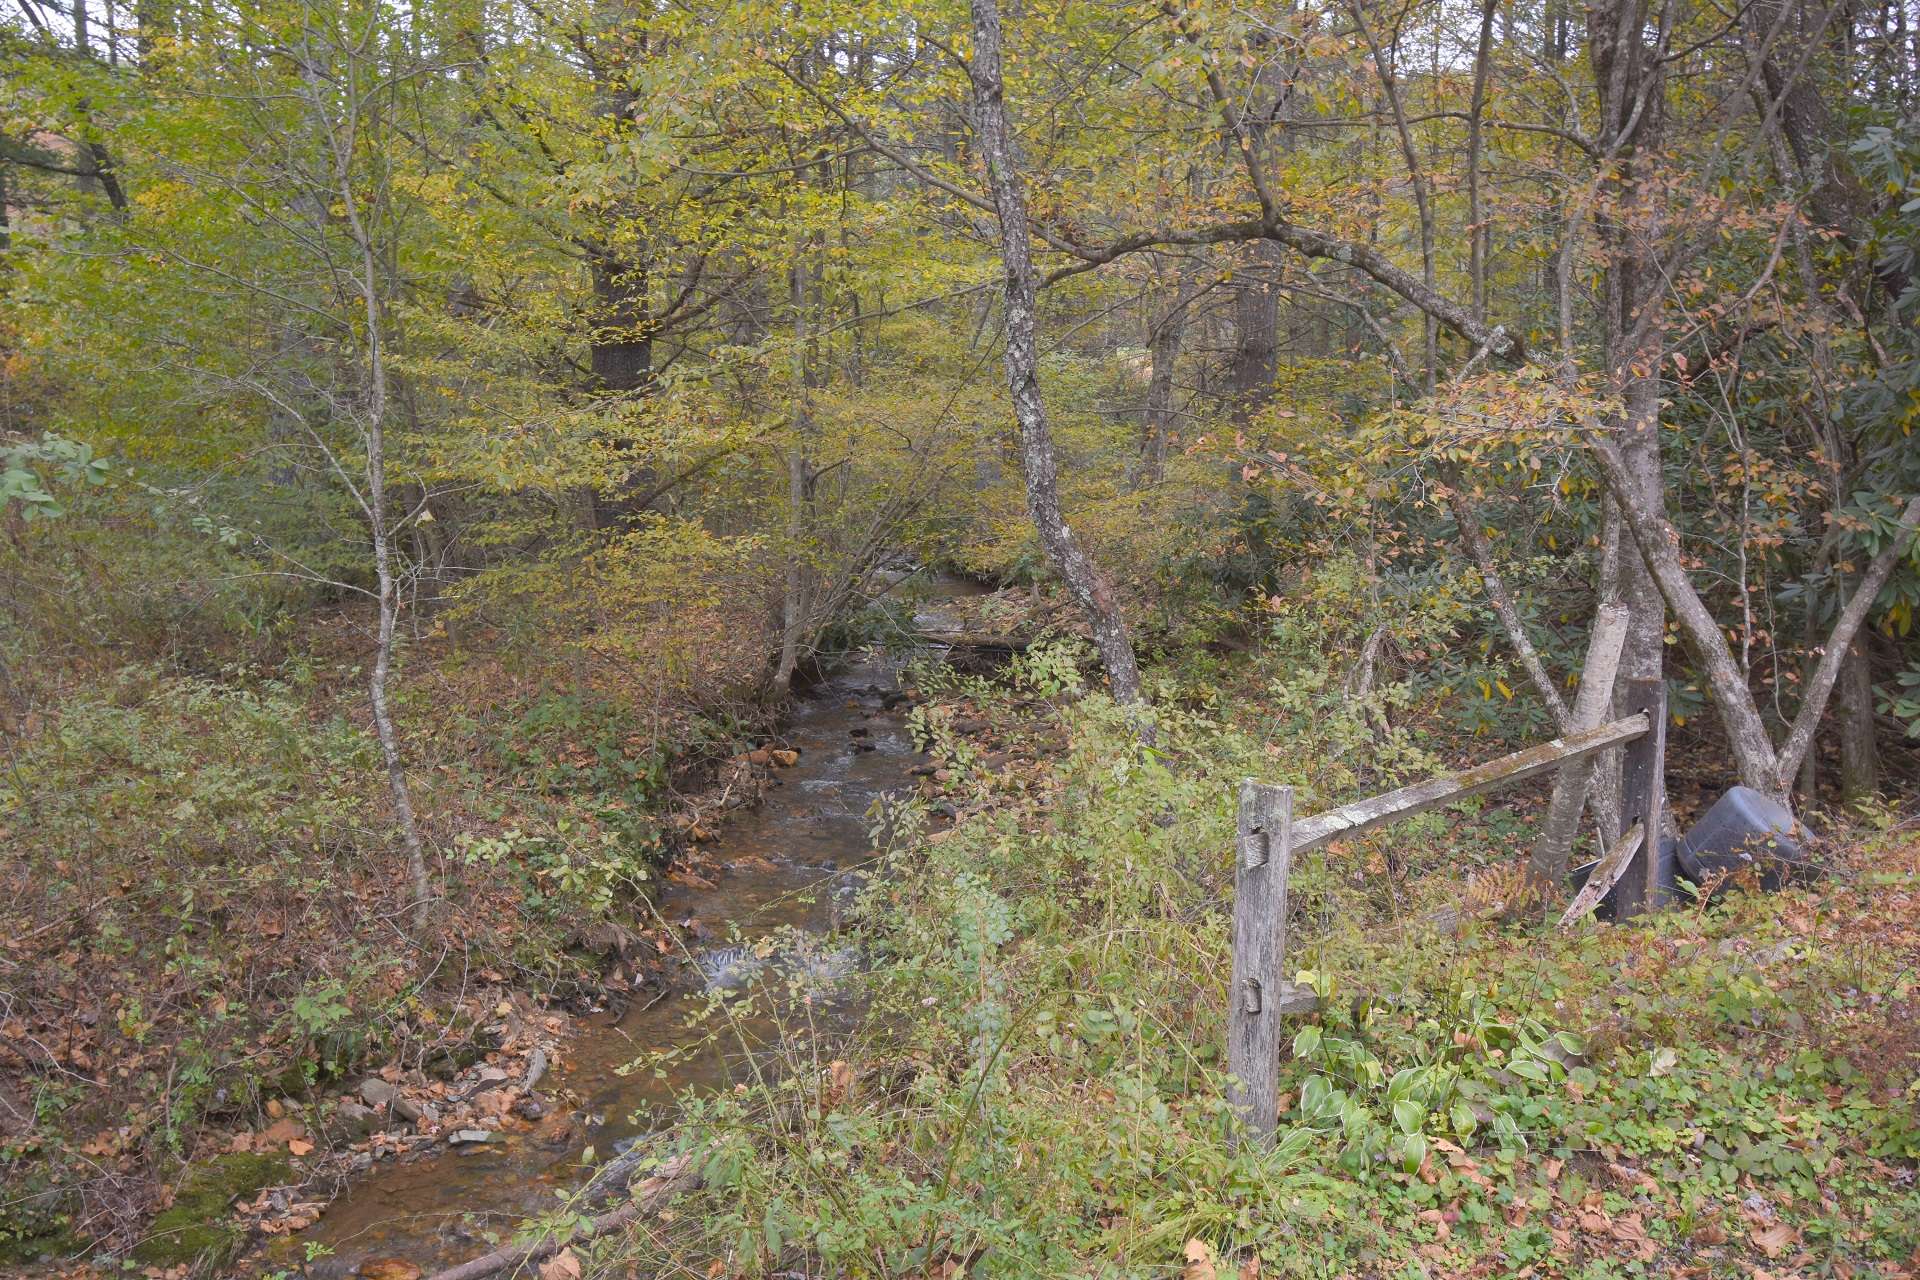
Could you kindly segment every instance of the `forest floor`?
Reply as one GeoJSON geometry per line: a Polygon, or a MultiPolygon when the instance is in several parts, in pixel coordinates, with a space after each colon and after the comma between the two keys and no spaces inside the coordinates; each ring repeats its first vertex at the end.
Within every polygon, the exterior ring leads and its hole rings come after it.
{"type": "MultiPolygon", "coordinates": [[[[1249,774],[1297,782],[1305,811],[1383,783],[1377,747],[1324,680],[1237,659],[1163,694],[1160,742],[1141,752],[1110,702],[1084,694],[1069,651],[1037,646],[992,680],[923,671],[919,720],[936,765],[860,909],[869,1015],[859,1035],[824,1046],[797,1035],[783,1078],[696,1105],[677,1149],[701,1151],[708,1186],[671,1217],[576,1259],[614,1272],[672,1266],[711,1276],[761,1275],[1463,1276],[1915,1277],[1920,1260],[1920,823],[1895,813],[1823,822],[1818,882],[1770,894],[1739,883],[1634,924],[1547,928],[1507,907],[1544,794],[1526,790],[1315,851],[1294,867],[1291,966],[1323,996],[1321,1011],[1295,1023],[1283,1068],[1279,1143],[1268,1155],[1234,1146],[1222,1097],[1233,783],[1249,774]],[[1442,905],[1459,909],[1458,933],[1423,924],[1442,905]]],[[[1685,797],[1714,790],[1710,775],[1678,788],[1685,797]]],[[[1481,757],[1488,745],[1451,741],[1446,750],[1481,757]]]]}
{"type": "MultiPolygon", "coordinates": [[[[1388,695],[1365,709],[1329,673],[1342,654],[1189,652],[1156,668],[1161,740],[1145,752],[1085,676],[1085,651],[1073,639],[1031,646],[990,676],[919,667],[913,724],[931,757],[851,926],[870,958],[858,1031],[823,1042],[771,986],[757,993],[794,1024],[783,1067],[690,1106],[674,1146],[702,1151],[704,1188],[645,1229],[568,1260],[615,1274],[668,1266],[711,1275],[1622,1276],[1920,1276],[1920,830],[1892,810],[1830,824],[1820,882],[1771,895],[1736,886],[1640,923],[1549,930],[1507,909],[1542,794],[1526,789],[1316,851],[1293,871],[1293,968],[1324,1000],[1295,1030],[1282,1075],[1281,1140],[1269,1155],[1233,1145],[1222,1093],[1233,787],[1245,775],[1296,782],[1303,812],[1495,749],[1388,695]],[[1423,925],[1440,906],[1458,909],[1458,933],[1423,925]]],[[[618,902],[657,875],[699,876],[699,847],[780,763],[741,722],[635,726],[610,699],[523,686],[470,667],[475,692],[414,706],[452,891],[434,955],[415,951],[390,854],[360,815],[379,809],[350,690],[127,673],[74,702],[17,765],[42,781],[43,811],[6,820],[59,846],[0,905],[0,1101],[13,1259],[78,1257],[55,1271],[90,1272],[88,1241],[127,1248],[147,1276],[187,1275],[193,1254],[297,1230],[359,1168],[433,1147],[457,1130],[550,1124],[537,1074],[565,1057],[573,997],[639,984],[674,942],[624,920],[618,902]],[[608,864],[604,851],[639,834],[680,866],[608,864]]],[[[1684,810],[1714,792],[1712,753],[1697,746],[1676,786],[1684,810]]],[[[979,602],[981,630],[1023,630],[1036,618],[1011,594],[979,602]]]]}
{"type": "MultiPolygon", "coordinates": [[[[774,722],[744,698],[718,708],[621,685],[615,665],[528,671],[427,643],[412,658],[402,705],[417,792],[444,897],[425,933],[412,925],[358,684],[316,673],[352,671],[356,629],[345,619],[305,637],[310,654],[275,671],[188,675],[143,665],[72,674],[57,720],[25,724],[6,766],[31,802],[0,816],[0,841],[34,851],[0,869],[0,1267],[37,1262],[85,1273],[94,1257],[123,1256],[156,1274],[181,1273],[199,1256],[226,1257],[242,1240],[297,1231],[359,1170],[435,1148],[461,1129],[525,1129],[552,1108],[537,1077],[559,1061],[573,1013],[648,984],[677,943],[636,904],[656,877],[682,875],[727,809],[752,802],[776,763],[764,749],[774,722]]],[[[744,688],[751,675],[746,666],[712,675],[712,688],[744,688]]],[[[715,660],[746,659],[714,645],[715,660]]]]}

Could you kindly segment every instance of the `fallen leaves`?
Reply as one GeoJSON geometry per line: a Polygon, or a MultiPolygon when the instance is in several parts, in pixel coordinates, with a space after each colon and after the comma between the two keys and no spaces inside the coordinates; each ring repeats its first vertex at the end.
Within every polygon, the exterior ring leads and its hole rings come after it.
{"type": "Polygon", "coordinates": [[[568,1247],[539,1265],[538,1274],[541,1280],[579,1280],[582,1275],[582,1266],[576,1255],[568,1247]]]}
{"type": "Polygon", "coordinates": [[[1755,1246],[1770,1260],[1778,1258],[1797,1242],[1800,1234],[1798,1229],[1784,1222],[1777,1222],[1764,1227],[1755,1226],[1750,1232],[1750,1237],[1755,1246]]]}

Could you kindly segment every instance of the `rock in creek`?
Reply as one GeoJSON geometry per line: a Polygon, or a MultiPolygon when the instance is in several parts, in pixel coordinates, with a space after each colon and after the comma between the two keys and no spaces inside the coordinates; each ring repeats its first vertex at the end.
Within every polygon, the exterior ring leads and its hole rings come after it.
{"type": "Polygon", "coordinates": [[[451,1147],[457,1147],[486,1144],[493,1141],[495,1135],[492,1131],[481,1129],[459,1129],[448,1135],[446,1142],[451,1147]]]}
{"type": "Polygon", "coordinates": [[[357,1090],[362,1100],[367,1105],[375,1108],[388,1106],[399,1094],[397,1087],[376,1077],[369,1077],[361,1082],[357,1090]]]}
{"type": "Polygon", "coordinates": [[[394,1114],[404,1120],[429,1127],[437,1127],[439,1120],[434,1108],[427,1104],[417,1102],[404,1096],[396,1098],[392,1104],[392,1110],[394,1114]]]}
{"type": "Polygon", "coordinates": [[[351,1099],[342,1099],[337,1105],[335,1111],[335,1121],[344,1132],[352,1136],[363,1136],[379,1126],[379,1116],[375,1110],[351,1099]]]}

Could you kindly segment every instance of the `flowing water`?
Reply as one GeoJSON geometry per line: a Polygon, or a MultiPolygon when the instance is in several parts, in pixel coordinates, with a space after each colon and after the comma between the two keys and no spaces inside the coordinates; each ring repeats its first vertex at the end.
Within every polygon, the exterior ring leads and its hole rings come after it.
{"type": "MultiPolygon", "coordinates": [[[[689,1020],[711,987],[745,984],[769,962],[818,981],[826,1011],[833,1009],[832,980],[856,962],[830,938],[834,920],[871,855],[868,814],[877,798],[906,787],[916,755],[896,691],[900,660],[870,655],[845,666],[799,698],[783,739],[801,753],[796,766],[773,771],[774,786],[762,803],[730,820],[708,852],[724,870],[710,889],[671,887],[659,897],[658,911],[669,922],[699,921],[711,940],[695,943],[683,981],[661,992],[641,992],[623,1014],[590,1021],[563,1044],[562,1066],[541,1085],[550,1098],[566,1090],[573,1110],[485,1145],[441,1149],[431,1158],[377,1166],[357,1180],[295,1244],[330,1249],[309,1274],[346,1277],[369,1258],[402,1258],[430,1271],[492,1248],[482,1232],[505,1239],[520,1219],[556,1208],[557,1194],[582,1182],[585,1147],[604,1159],[626,1138],[672,1126],[675,1097],[685,1091],[721,1089],[748,1068],[748,1047],[780,1034],[775,1018],[743,1017],[720,1038],[689,1020]],[[771,962],[755,954],[753,942],[792,927],[814,942],[771,962]],[[620,1070],[652,1051],[682,1050],[664,1070],[620,1070]]],[[[935,578],[914,618],[921,630],[943,630],[942,602],[980,590],[958,579],[935,578]]]]}

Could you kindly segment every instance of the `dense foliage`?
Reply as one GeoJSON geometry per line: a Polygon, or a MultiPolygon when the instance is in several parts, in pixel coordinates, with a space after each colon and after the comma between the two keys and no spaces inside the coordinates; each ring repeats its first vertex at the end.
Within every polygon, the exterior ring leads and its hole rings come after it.
{"type": "MultiPolygon", "coordinates": [[[[913,809],[869,911],[886,1088],[766,1140],[766,1094],[700,1104],[725,1150],[699,1245],[726,1266],[1022,1274],[1157,1268],[1195,1241],[1189,1276],[1324,1229],[1327,1273],[1407,1263],[1393,1215],[1499,1245],[1512,1268],[1550,1265],[1555,1195],[1669,1241],[1734,1229],[1732,1189],[1760,1176],[1820,1210],[1795,1239],[1865,1269],[1912,1251],[1912,1099],[1787,1017],[1799,997],[1834,1019],[1912,1017],[1904,971],[1787,933],[1797,976],[1712,958],[1778,926],[1760,905],[1679,915],[1631,938],[1378,940],[1364,929],[1413,910],[1368,899],[1331,858],[1306,870],[1328,1012],[1292,1046],[1293,1128],[1275,1160],[1233,1154],[1216,1086],[1225,780],[1283,770],[1318,805],[1567,730],[1600,618],[1628,611],[1614,701],[1664,691],[1671,793],[1683,811],[1731,783],[1892,829],[1920,765],[1920,9],[1778,0],[1175,2],[430,0],[20,0],[0,18],[0,1172],[0,1257],[125,1251],[270,1102],[379,1062],[450,1060],[472,1049],[474,982],[564,996],[629,963],[651,885],[751,788],[786,699],[854,647],[909,638],[896,590],[909,565],[954,569],[1027,597],[978,623],[1024,655],[1007,682],[961,689],[923,672],[921,726],[965,815],[948,831],[913,809]],[[938,711],[960,697],[1011,715],[1059,753],[1029,773],[997,774],[938,711]],[[1673,979],[1667,1002],[1617,1007],[1605,975],[1623,965],[1673,979]],[[1658,1167],[1659,1204],[1605,1178],[1658,1167]],[[1541,1159],[1569,1162],[1575,1189],[1538,1179],[1541,1159]]],[[[1903,893],[1894,837],[1849,855],[1903,893]]],[[[1593,842],[1618,835],[1617,778],[1595,788],[1593,842]]],[[[1360,870],[1406,886],[1409,853],[1378,847],[1360,870]]],[[[1557,894],[1570,850],[1537,848],[1530,876],[1557,894]]],[[[1488,853],[1426,819],[1426,855],[1488,853]]],[[[1845,890],[1794,909],[1872,915],[1845,890]]]]}

